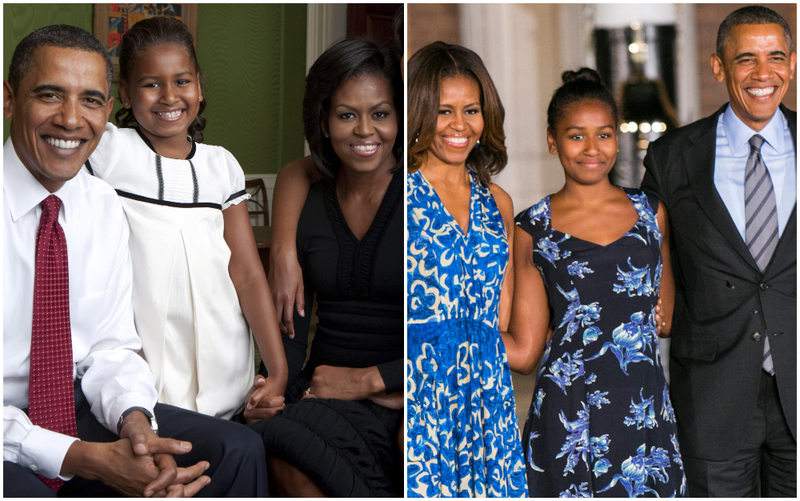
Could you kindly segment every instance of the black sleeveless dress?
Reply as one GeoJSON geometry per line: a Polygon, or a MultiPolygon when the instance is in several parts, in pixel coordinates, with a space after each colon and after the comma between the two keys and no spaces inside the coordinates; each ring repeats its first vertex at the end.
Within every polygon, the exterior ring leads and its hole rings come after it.
{"type": "Polygon", "coordinates": [[[387,409],[368,400],[348,401],[333,399],[301,399],[317,366],[368,367],[377,365],[389,394],[403,389],[404,341],[403,294],[403,173],[397,173],[393,178],[369,230],[360,241],[351,232],[339,206],[334,180],[323,180],[312,186],[299,221],[297,241],[298,255],[304,276],[307,311],[306,319],[295,314],[295,338],[282,337],[289,367],[285,410],[273,419],[263,420],[250,426],[263,435],[267,454],[284,458],[310,475],[329,496],[350,497],[403,496],[401,455],[397,447],[397,433],[402,425],[403,411],[387,409]],[[311,304],[314,293],[318,302],[318,322],[307,363],[306,358],[311,304]]]}

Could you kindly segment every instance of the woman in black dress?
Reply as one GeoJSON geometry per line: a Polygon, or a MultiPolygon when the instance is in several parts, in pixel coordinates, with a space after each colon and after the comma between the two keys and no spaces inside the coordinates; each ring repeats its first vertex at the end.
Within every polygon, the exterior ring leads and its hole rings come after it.
{"type": "MultiPolygon", "coordinates": [[[[283,335],[289,370],[285,409],[273,418],[253,422],[249,425],[263,436],[277,495],[342,496],[402,496],[402,467],[397,438],[402,426],[403,384],[403,203],[402,144],[398,137],[402,120],[403,87],[397,58],[388,47],[366,39],[340,41],[321,55],[308,72],[303,107],[304,128],[315,166],[322,179],[311,187],[298,224],[297,251],[304,277],[305,305],[311,305],[316,294],[318,323],[309,356],[306,362],[310,315],[294,317],[294,336],[283,335]]],[[[249,421],[259,418],[259,406],[251,407],[243,415],[249,421]]]]}

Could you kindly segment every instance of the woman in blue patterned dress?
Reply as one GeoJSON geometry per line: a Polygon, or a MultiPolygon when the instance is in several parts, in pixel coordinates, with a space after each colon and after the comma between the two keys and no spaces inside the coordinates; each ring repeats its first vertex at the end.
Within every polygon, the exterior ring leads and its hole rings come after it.
{"type": "Polygon", "coordinates": [[[506,329],[509,317],[513,274],[508,269],[513,211],[510,197],[489,179],[506,165],[503,128],[504,110],[490,77],[478,55],[465,48],[437,42],[418,51],[409,61],[409,174],[407,178],[408,213],[407,285],[408,317],[407,400],[408,408],[408,497],[520,497],[527,494],[524,465],[510,375],[504,344],[498,329],[506,329]]]}
{"type": "Polygon", "coordinates": [[[523,434],[529,490],[533,497],[641,496],[685,496],[685,478],[676,436],[676,426],[657,343],[659,327],[664,335],[670,331],[674,288],[669,257],[667,214],[661,201],[641,191],[613,186],[607,178],[618,153],[616,104],[593,69],[563,73],[564,85],[556,91],[549,106],[547,138],[551,154],[557,154],[565,171],[565,187],[516,216],[514,307],[510,326],[520,359],[511,359],[513,369],[530,372],[544,349],[531,409],[523,434]],[[656,318],[656,306],[660,296],[663,322],[656,318]],[[554,332],[547,343],[548,328],[554,332]]]}

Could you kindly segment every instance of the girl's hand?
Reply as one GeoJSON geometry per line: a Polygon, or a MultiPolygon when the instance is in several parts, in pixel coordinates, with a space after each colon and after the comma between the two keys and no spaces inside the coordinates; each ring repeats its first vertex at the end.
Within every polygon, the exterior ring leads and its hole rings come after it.
{"type": "Polygon", "coordinates": [[[314,370],[310,386],[302,398],[332,398],[344,400],[361,400],[385,393],[385,384],[376,366],[365,368],[357,368],[337,367],[321,365],[314,370]]]}
{"type": "Polygon", "coordinates": [[[246,422],[249,423],[264,419],[272,418],[281,410],[285,409],[285,402],[284,397],[279,390],[275,388],[278,384],[275,380],[271,380],[260,375],[256,375],[254,384],[249,391],[246,400],[246,406],[243,416],[246,422]]]}
{"type": "Polygon", "coordinates": [[[271,253],[268,278],[281,332],[288,334],[290,338],[294,338],[293,311],[295,307],[300,316],[305,317],[304,306],[304,289],[302,272],[297,259],[296,253],[275,251],[271,253]]]}
{"type": "Polygon", "coordinates": [[[664,320],[662,318],[662,314],[663,310],[662,305],[662,300],[660,296],[655,307],[655,317],[657,333],[660,337],[669,337],[668,335],[662,336],[662,329],[665,324],[664,320]]]}

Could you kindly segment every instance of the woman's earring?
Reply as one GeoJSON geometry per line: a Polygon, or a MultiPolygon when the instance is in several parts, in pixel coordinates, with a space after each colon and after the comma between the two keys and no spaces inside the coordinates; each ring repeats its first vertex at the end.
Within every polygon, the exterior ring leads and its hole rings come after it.
{"type": "Polygon", "coordinates": [[[415,133],[414,144],[416,144],[417,143],[419,139],[419,134],[420,136],[419,132],[417,132],[415,133]]]}
{"type": "Polygon", "coordinates": [[[480,145],[480,140],[479,138],[476,142],[475,146],[474,147],[474,148],[478,148],[480,145]]]}
{"type": "Polygon", "coordinates": [[[324,135],[324,137],[328,138],[330,137],[329,134],[330,133],[325,132],[324,135]]]}

